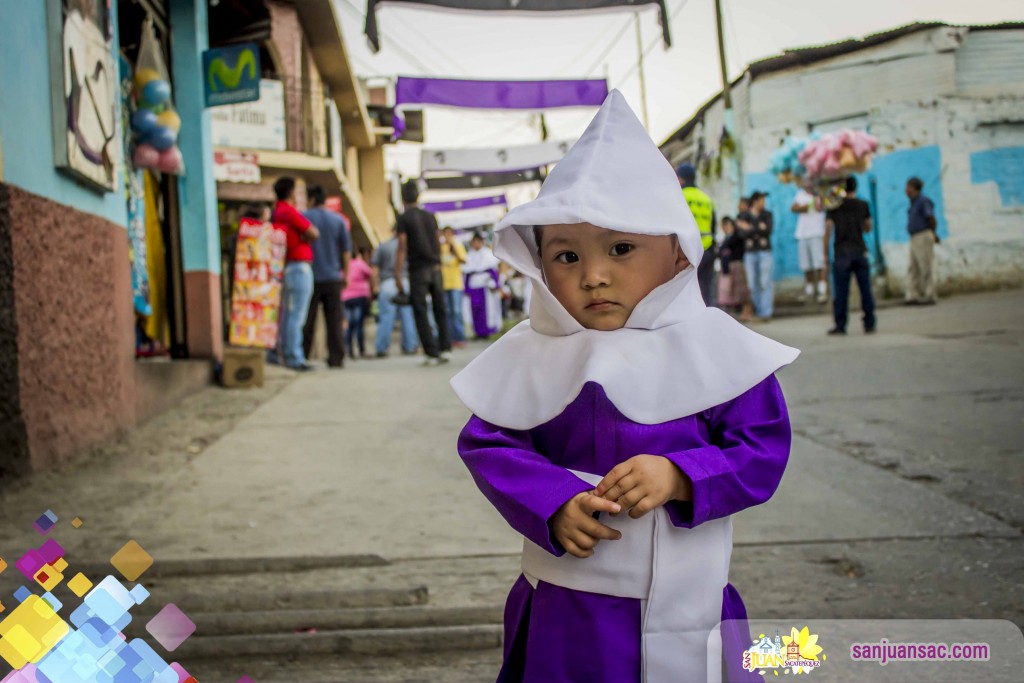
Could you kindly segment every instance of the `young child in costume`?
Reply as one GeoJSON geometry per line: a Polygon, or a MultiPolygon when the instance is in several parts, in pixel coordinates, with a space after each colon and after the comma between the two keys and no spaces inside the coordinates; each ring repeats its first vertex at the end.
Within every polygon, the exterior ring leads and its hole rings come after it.
{"type": "Polygon", "coordinates": [[[530,317],[492,345],[452,380],[453,389],[474,414],[459,436],[459,452],[484,495],[525,539],[521,575],[508,597],[505,615],[505,659],[498,681],[657,683],[720,680],[723,644],[730,673],[742,675],[740,651],[750,638],[732,619],[746,619],[743,603],[727,577],[732,544],[730,515],[768,500],[778,486],[789,454],[791,435],[784,399],[773,372],[793,361],[798,352],[751,332],[723,312],[703,305],[695,271],[703,252],[699,232],[670,167],[617,90],[612,92],[582,137],[547,178],[537,199],[512,210],[496,228],[495,254],[534,282],[530,317]]]}

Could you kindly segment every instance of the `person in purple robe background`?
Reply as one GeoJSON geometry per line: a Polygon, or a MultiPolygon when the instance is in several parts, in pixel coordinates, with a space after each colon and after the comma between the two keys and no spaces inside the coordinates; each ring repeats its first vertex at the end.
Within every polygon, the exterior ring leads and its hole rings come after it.
{"type": "Polygon", "coordinates": [[[704,307],[695,273],[703,251],[697,226],[677,188],[674,173],[617,90],[612,92],[582,137],[549,176],[536,200],[512,210],[496,228],[495,253],[533,281],[531,315],[480,355],[452,380],[453,390],[474,414],[459,436],[458,451],[483,494],[524,539],[523,569],[506,602],[504,660],[497,681],[589,682],[761,680],[758,674],[742,670],[742,650],[751,645],[744,604],[728,578],[732,514],[767,501],[776,490],[788,460],[791,432],[785,402],[774,373],[794,360],[798,352],[747,330],[724,312],[704,307]]]}
{"type": "Polygon", "coordinates": [[[501,307],[498,289],[499,283],[498,260],[485,244],[483,236],[475,232],[471,239],[466,262],[462,267],[465,280],[466,304],[469,309],[476,338],[485,339],[498,332],[501,324],[501,307]]]}

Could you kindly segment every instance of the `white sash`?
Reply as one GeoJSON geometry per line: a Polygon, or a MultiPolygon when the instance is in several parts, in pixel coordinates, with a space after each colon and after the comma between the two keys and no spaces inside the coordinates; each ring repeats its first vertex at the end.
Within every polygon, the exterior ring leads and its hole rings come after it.
{"type": "MultiPolygon", "coordinates": [[[[723,593],[727,583],[732,544],[732,526],[730,517],[706,522],[693,529],[675,527],[663,506],[636,521],[625,514],[614,518],[602,512],[600,522],[623,533],[620,540],[599,542],[592,557],[582,559],[566,554],[558,558],[525,538],[521,571],[535,589],[540,581],[575,590],[641,600],[642,614],[642,682],[647,683],[667,683],[671,681],[721,681],[721,642],[720,627],[723,593]]],[[[586,482],[596,485],[603,478],[596,475],[570,470],[586,482]]]]}

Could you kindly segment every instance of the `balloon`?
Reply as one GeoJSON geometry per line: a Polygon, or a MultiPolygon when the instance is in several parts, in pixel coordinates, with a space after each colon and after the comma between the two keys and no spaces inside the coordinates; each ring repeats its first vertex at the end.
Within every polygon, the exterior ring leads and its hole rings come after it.
{"type": "Polygon", "coordinates": [[[145,144],[140,144],[136,146],[133,156],[133,163],[136,168],[156,168],[159,161],[160,152],[151,145],[145,144]]]}
{"type": "Polygon", "coordinates": [[[157,126],[142,138],[142,142],[151,145],[161,152],[171,147],[175,144],[177,137],[177,133],[172,129],[162,126],[157,126]]]}
{"type": "Polygon", "coordinates": [[[164,173],[175,174],[180,173],[183,167],[183,159],[180,151],[177,146],[172,146],[159,154],[158,169],[164,173]]]}
{"type": "Polygon", "coordinates": [[[172,109],[167,109],[157,116],[157,123],[176,132],[180,130],[181,121],[179,115],[172,109]]]}
{"type": "Polygon", "coordinates": [[[148,109],[139,109],[132,114],[131,121],[131,125],[132,129],[142,135],[144,135],[155,129],[158,123],[158,116],[148,109]]]}
{"type": "Polygon", "coordinates": [[[148,68],[142,68],[137,71],[134,78],[136,90],[142,91],[147,83],[151,81],[160,79],[160,75],[156,70],[148,68]]]}
{"type": "Polygon", "coordinates": [[[154,79],[146,83],[142,89],[142,96],[141,101],[146,104],[151,106],[165,103],[170,98],[171,92],[171,88],[167,81],[160,79],[154,79]]]}

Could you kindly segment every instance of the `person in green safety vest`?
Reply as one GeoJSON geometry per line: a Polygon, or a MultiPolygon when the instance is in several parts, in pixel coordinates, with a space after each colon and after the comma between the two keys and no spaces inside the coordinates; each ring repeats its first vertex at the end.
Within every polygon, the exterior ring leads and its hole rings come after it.
{"type": "Polygon", "coordinates": [[[713,200],[695,185],[695,167],[689,163],[683,163],[675,170],[685,199],[700,231],[704,253],[698,268],[698,277],[700,292],[706,306],[714,306],[715,252],[716,214],[713,200]]]}

